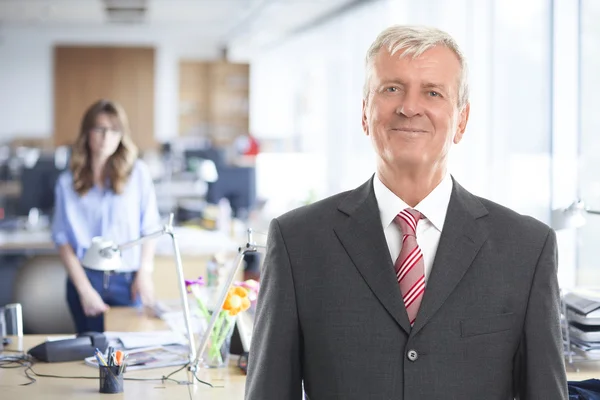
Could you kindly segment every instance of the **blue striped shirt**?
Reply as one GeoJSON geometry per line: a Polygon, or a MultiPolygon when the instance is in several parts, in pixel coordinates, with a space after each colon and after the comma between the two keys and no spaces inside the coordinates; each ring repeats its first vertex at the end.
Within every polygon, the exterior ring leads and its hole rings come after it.
{"type": "MultiPolygon", "coordinates": [[[[71,171],[66,171],[61,174],[57,181],[55,189],[55,206],[52,224],[52,238],[57,247],[67,243],[71,245],[77,257],[81,260],[89,247],[93,237],[100,236],[117,244],[121,244],[138,238],[142,235],[150,233],[160,229],[160,220],[152,178],[147,167],[143,161],[137,160],[122,194],[116,194],[109,188],[92,187],[85,195],[81,196],[73,189],[73,179],[71,171]]],[[[122,256],[123,264],[119,271],[134,271],[139,269],[141,256],[141,246],[137,246],[124,250],[122,256]]]]}

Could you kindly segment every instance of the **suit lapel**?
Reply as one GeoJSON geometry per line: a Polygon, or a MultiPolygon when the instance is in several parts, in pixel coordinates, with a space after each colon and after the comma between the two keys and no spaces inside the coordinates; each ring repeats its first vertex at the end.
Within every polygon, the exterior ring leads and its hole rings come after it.
{"type": "Polygon", "coordinates": [[[334,231],[359,272],[376,297],[401,328],[410,334],[411,328],[396,279],[392,262],[383,231],[376,199],[373,191],[372,179],[350,193],[339,206],[339,210],[348,217],[334,227],[334,231]]]}
{"type": "Polygon", "coordinates": [[[488,235],[487,231],[482,227],[477,219],[487,214],[487,210],[476,197],[472,195],[454,181],[453,189],[437,251],[422,301],[412,333],[414,335],[431,319],[458,284],[472,263],[488,235]]]}

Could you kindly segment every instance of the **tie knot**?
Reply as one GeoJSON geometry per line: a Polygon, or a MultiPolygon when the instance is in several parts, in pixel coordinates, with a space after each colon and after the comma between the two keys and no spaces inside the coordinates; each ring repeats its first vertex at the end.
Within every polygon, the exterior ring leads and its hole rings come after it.
{"type": "Polygon", "coordinates": [[[422,218],[422,214],[418,211],[410,208],[406,208],[399,213],[396,217],[394,221],[399,226],[401,230],[404,235],[416,235],[416,228],[418,220],[422,218]]]}

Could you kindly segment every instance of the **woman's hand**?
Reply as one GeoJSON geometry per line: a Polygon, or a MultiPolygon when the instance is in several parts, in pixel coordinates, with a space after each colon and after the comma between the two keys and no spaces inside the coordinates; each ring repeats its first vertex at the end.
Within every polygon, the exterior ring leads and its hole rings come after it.
{"type": "Polygon", "coordinates": [[[132,284],[131,295],[132,293],[132,300],[135,300],[139,294],[139,296],[143,305],[148,308],[154,307],[154,287],[152,279],[152,273],[141,268],[137,273],[135,278],[132,284]]]}
{"type": "Polygon", "coordinates": [[[85,315],[89,317],[99,316],[110,308],[106,305],[99,294],[91,284],[85,272],[73,250],[70,244],[64,244],[59,247],[59,254],[67,270],[69,276],[78,293],[80,302],[85,315]]]}
{"type": "Polygon", "coordinates": [[[109,306],[105,304],[98,292],[90,285],[90,287],[84,290],[79,293],[80,301],[83,309],[86,316],[91,317],[97,316],[105,312],[109,309],[109,306]]]}

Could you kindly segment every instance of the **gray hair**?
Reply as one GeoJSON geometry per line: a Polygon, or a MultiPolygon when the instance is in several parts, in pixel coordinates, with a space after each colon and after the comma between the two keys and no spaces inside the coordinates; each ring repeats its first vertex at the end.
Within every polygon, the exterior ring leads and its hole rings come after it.
{"type": "Polygon", "coordinates": [[[456,41],[447,33],[441,30],[435,28],[420,26],[407,26],[397,25],[388,28],[381,32],[372,44],[367,52],[366,59],[366,75],[363,90],[363,99],[368,99],[370,80],[373,70],[373,60],[382,48],[386,48],[392,55],[402,50],[402,55],[412,55],[414,59],[431,48],[438,45],[445,46],[454,52],[458,58],[461,66],[461,74],[459,82],[458,98],[457,100],[459,109],[465,106],[468,102],[469,97],[468,74],[467,62],[456,41]]]}

